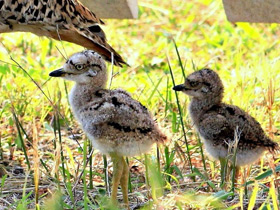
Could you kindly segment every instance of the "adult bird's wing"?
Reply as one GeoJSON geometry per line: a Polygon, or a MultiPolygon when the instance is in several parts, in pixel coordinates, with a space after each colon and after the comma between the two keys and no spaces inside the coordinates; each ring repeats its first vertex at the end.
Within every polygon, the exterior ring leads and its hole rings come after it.
{"type": "Polygon", "coordinates": [[[31,32],[40,36],[46,36],[58,40],[68,41],[85,47],[86,48],[94,50],[104,57],[105,60],[111,62],[113,53],[114,59],[114,64],[118,66],[122,66],[122,64],[126,64],[120,55],[107,43],[105,34],[99,25],[105,24],[96,15],[76,0],[0,0],[0,33],[9,32],[15,32],[19,31],[24,32],[31,32]]]}

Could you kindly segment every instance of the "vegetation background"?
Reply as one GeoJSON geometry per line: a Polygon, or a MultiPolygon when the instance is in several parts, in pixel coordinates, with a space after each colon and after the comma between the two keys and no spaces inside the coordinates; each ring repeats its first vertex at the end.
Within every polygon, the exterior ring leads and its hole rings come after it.
{"type": "MultiPolygon", "coordinates": [[[[140,11],[138,20],[105,20],[106,24],[104,28],[108,41],[132,67],[114,68],[114,75],[111,88],[124,88],[151,110],[159,123],[172,140],[169,145],[156,148],[148,155],[129,159],[130,164],[131,178],[129,183],[131,207],[149,209],[279,209],[279,174],[271,172],[272,167],[279,165],[279,158],[275,157],[273,163],[271,155],[267,155],[251,167],[251,171],[246,175],[247,186],[238,184],[233,194],[230,187],[223,189],[219,188],[220,174],[218,164],[208,159],[201,149],[200,141],[189,120],[187,108],[189,100],[186,95],[180,94],[178,102],[173,91],[172,70],[176,84],[183,83],[185,75],[204,67],[212,68],[218,72],[225,85],[225,102],[238,105],[257,119],[270,137],[279,143],[280,135],[280,67],[279,42],[280,28],[278,24],[257,24],[241,23],[233,24],[227,21],[221,1],[205,0],[181,1],[139,0],[140,11]],[[180,113],[177,105],[181,105],[180,113]]],[[[108,179],[110,183],[112,166],[110,161],[94,150],[87,166],[87,155],[91,152],[91,147],[73,117],[68,104],[67,95],[73,83],[49,77],[49,72],[62,66],[68,56],[84,49],[73,44],[51,40],[26,33],[1,34],[0,57],[0,117],[0,152],[1,164],[0,209],[26,209],[30,208],[45,209],[117,209],[107,205],[108,179]]]]}

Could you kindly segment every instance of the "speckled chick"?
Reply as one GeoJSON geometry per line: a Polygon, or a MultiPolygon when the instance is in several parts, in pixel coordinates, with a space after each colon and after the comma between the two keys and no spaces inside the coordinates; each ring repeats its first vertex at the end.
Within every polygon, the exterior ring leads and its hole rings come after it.
{"type": "Polygon", "coordinates": [[[105,34],[100,25],[105,24],[97,16],[77,0],[0,0],[0,33],[13,32],[31,32],[40,36],[46,36],[53,39],[66,41],[74,43],[96,51],[104,57],[107,61],[111,62],[111,54],[114,53],[114,61],[115,65],[121,66],[122,64],[126,64],[120,55],[107,43],[105,34]]]}
{"type": "MultiPolygon", "coordinates": [[[[131,97],[129,93],[121,89],[109,90],[105,88],[107,80],[107,71],[105,63],[99,54],[91,50],[87,50],[73,55],[67,60],[62,69],[51,72],[49,76],[59,77],[76,82],[69,95],[70,104],[75,117],[79,122],[95,148],[99,149],[103,153],[111,156],[114,164],[114,172],[123,167],[127,167],[125,162],[122,156],[135,156],[148,151],[154,143],[162,143],[166,140],[166,136],[161,132],[158,126],[145,106],[131,97]],[[116,163],[124,162],[119,165],[116,163]]],[[[116,185],[113,180],[112,198],[116,200],[116,185]]],[[[128,170],[123,169],[127,171],[121,172],[113,176],[127,176],[128,170]]],[[[122,188],[127,186],[127,180],[121,181],[122,188]]],[[[127,190],[124,190],[122,195],[127,196],[127,190]]],[[[128,203],[128,199],[124,197],[125,203],[128,203]]],[[[115,182],[120,183],[117,179],[115,182]]]]}
{"type": "Polygon", "coordinates": [[[222,102],[224,89],[222,82],[217,73],[209,69],[202,69],[191,74],[187,77],[184,84],[178,85],[173,88],[176,91],[181,91],[191,97],[191,100],[189,106],[189,114],[194,125],[204,142],[205,148],[209,155],[215,159],[227,158],[228,152],[228,145],[234,141],[235,129],[238,133],[239,141],[237,149],[236,166],[243,166],[257,161],[262,155],[265,150],[269,150],[270,152],[274,152],[279,149],[278,144],[274,142],[266,135],[258,122],[251,116],[237,106],[226,104],[222,102]]]}

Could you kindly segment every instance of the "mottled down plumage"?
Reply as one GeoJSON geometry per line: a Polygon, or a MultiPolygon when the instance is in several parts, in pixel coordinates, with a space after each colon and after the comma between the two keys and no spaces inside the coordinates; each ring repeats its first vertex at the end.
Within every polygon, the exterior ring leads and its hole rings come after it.
{"type": "Polygon", "coordinates": [[[69,100],[74,114],[76,118],[80,123],[88,137],[93,142],[93,146],[98,149],[103,153],[107,154],[116,153],[122,156],[133,156],[147,152],[154,143],[161,143],[166,140],[166,136],[162,134],[146,107],[136,100],[131,97],[129,93],[121,89],[109,90],[105,88],[107,77],[107,70],[104,62],[98,54],[93,51],[88,50],[71,56],[62,69],[51,73],[50,76],[61,76],[66,79],[75,81],[76,83],[69,95],[69,100]]]}
{"type": "Polygon", "coordinates": [[[237,150],[236,166],[240,166],[250,164],[254,162],[262,155],[265,150],[272,152],[279,150],[278,144],[274,142],[266,135],[258,122],[251,116],[237,106],[222,103],[224,87],[217,73],[209,69],[202,69],[191,74],[186,78],[185,83],[174,87],[174,90],[183,92],[191,96],[191,101],[189,107],[189,112],[193,123],[197,131],[198,131],[204,142],[206,150],[210,156],[216,159],[225,158],[232,152],[228,151],[229,146],[236,138],[239,140],[237,150]]]}
{"type": "Polygon", "coordinates": [[[61,40],[75,43],[84,47],[95,51],[102,55],[107,61],[111,62],[111,53],[114,53],[114,64],[120,66],[126,64],[120,55],[107,43],[105,34],[99,25],[104,24],[103,21],[96,17],[94,13],[84,6],[77,0],[0,0],[0,33],[11,32],[31,32],[40,36],[46,36],[57,40],[61,40]]]}
{"type": "Polygon", "coordinates": [[[84,87],[76,87],[71,92],[70,99],[70,103],[73,108],[73,112],[82,125],[84,130],[92,141],[95,148],[99,149],[103,153],[107,154],[114,153],[124,156],[135,156],[147,152],[154,143],[163,143],[167,138],[161,133],[146,107],[139,102],[133,99],[128,93],[121,89],[109,90],[102,89],[96,91],[89,95],[84,94],[84,87]],[[91,101],[91,103],[81,103],[86,100],[91,101]],[[80,91],[84,95],[77,95],[80,91]]]}

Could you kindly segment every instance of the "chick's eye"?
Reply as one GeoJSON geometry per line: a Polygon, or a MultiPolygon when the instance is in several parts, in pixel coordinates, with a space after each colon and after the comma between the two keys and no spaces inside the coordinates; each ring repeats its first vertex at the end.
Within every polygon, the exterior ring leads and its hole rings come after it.
{"type": "Polygon", "coordinates": [[[77,70],[81,70],[85,67],[81,64],[76,64],[75,67],[77,70]]]}
{"type": "Polygon", "coordinates": [[[198,82],[196,81],[189,81],[190,86],[192,87],[196,87],[198,84],[198,82]]]}

